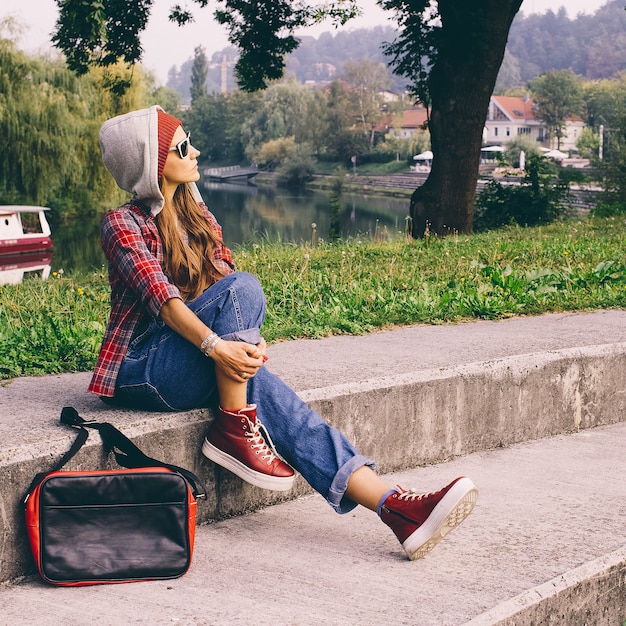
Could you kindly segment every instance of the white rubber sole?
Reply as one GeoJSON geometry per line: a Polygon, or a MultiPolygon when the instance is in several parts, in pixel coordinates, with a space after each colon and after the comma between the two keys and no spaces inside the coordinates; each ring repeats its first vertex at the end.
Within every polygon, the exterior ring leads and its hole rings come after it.
{"type": "Polygon", "coordinates": [[[420,559],[433,549],[447,534],[465,520],[474,507],[478,496],[478,490],[469,478],[464,477],[458,481],[442,499],[424,523],[411,535],[402,544],[411,561],[420,559]]]}
{"type": "Polygon", "coordinates": [[[243,480],[253,485],[267,490],[280,491],[287,491],[292,487],[295,479],[295,475],[290,477],[282,477],[270,476],[254,470],[214,446],[205,438],[202,448],[203,455],[215,463],[237,475],[243,480]]]}

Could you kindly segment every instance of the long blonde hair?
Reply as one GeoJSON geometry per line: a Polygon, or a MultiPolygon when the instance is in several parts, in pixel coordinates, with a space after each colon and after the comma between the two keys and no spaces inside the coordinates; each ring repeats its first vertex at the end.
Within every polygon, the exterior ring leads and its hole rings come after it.
{"type": "Polygon", "coordinates": [[[225,275],[213,262],[213,253],[217,243],[222,243],[215,233],[187,184],[180,184],[177,189],[171,204],[166,203],[155,220],[162,239],[164,255],[164,269],[169,278],[179,289],[184,300],[191,300],[196,298],[208,287],[225,275]]]}

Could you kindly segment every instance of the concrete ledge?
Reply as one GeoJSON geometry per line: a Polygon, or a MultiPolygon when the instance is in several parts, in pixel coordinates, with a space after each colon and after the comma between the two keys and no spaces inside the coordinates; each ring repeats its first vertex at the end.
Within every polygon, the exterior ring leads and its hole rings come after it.
{"type": "Polygon", "coordinates": [[[626,420],[626,393],[623,382],[626,371],[626,343],[620,343],[517,356],[486,362],[414,372],[362,383],[339,385],[300,393],[301,397],[359,444],[364,453],[378,459],[381,471],[386,472],[445,460],[452,457],[511,444],[626,420]]]}
{"type": "Polygon", "coordinates": [[[532,626],[540,624],[544,626],[570,626],[576,624],[613,625],[618,626],[623,623],[626,616],[626,546],[609,554],[596,559],[517,596],[503,603],[467,622],[462,626],[532,626]]]}
{"type": "MultiPolygon", "coordinates": [[[[626,343],[579,347],[517,356],[449,367],[429,368],[386,377],[300,390],[300,396],[351,439],[363,453],[377,460],[383,473],[439,462],[457,456],[623,420],[626,415],[626,343]]],[[[74,433],[57,425],[61,406],[74,405],[83,417],[111,421],[133,439],[147,454],[191,469],[205,480],[209,500],[199,508],[199,522],[207,522],[243,513],[310,492],[301,477],[288,494],[264,491],[250,486],[203,458],[199,444],[212,417],[207,409],[175,414],[149,413],[113,410],[85,392],[89,374],[16,379],[0,390],[0,437],[4,444],[0,453],[0,581],[5,581],[34,572],[23,527],[21,499],[35,473],[47,470],[69,446],[74,433]]],[[[70,467],[88,469],[105,466],[98,437],[94,436],[70,467]]]]}

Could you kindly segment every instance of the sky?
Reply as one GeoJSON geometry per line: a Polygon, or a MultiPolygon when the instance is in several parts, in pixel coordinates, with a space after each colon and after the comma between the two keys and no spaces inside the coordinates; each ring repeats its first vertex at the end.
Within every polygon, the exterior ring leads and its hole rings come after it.
{"type": "MultiPolygon", "coordinates": [[[[154,73],[162,84],[166,83],[168,72],[173,65],[179,67],[194,55],[194,50],[198,45],[203,46],[208,57],[228,45],[226,31],[212,19],[211,3],[206,9],[199,9],[198,5],[188,0],[155,0],[147,28],[142,38],[144,51],[142,64],[154,73]],[[196,16],[195,22],[182,28],[170,23],[167,18],[170,7],[177,3],[189,6],[196,16]]],[[[16,0],[0,0],[0,23],[6,16],[14,16],[24,27],[24,33],[17,39],[20,49],[33,53],[51,50],[50,36],[58,16],[58,9],[55,0],[20,0],[18,8],[16,0]]],[[[545,12],[550,9],[556,11],[562,6],[566,7],[569,17],[573,18],[579,13],[593,13],[608,0],[524,0],[520,10],[526,14],[545,12]]],[[[361,0],[359,4],[363,10],[363,15],[340,29],[350,30],[390,23],[386,13],[376,5],[375,0],[361,0]]],[[[316,36],[325,31],[333,31],[333,25],[329,22],[300,33],[316,36]]]]}

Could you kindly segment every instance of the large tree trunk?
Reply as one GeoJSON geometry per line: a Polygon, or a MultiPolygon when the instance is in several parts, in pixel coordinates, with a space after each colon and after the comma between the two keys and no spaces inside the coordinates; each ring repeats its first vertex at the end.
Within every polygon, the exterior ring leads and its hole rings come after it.
{"type": "Polygon", "coordinates": [[[472,231],[475,196],[483,131],[488,110],[488,106],[502,61],[511,24],[523,0],[480,0],[476,2],[465,0],[439,0],[438,4],[442,25],[437,59],[428,78],[432,108],[429,126],[433,156],[432,168],[428,180],[413,193],[411,200],[412,233],[414,237],[421,237],[428,231],[443,235],[453,232],[467,233],[472,231]]]}

